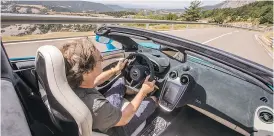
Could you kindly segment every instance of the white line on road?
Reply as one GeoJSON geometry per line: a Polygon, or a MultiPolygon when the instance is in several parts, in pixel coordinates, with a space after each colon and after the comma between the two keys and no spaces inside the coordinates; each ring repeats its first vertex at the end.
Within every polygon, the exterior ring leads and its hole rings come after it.
{"type": "Polygon", "coordinates": [[[265,47],[263,43],[258,39],[258,35],[257,34],[255,35],[254,36],[256,40],[262,47],[272,59],[274,59],[273,56],[273,54],[269,53],[269,52],[265,47]]]}
{"type": "Polygon", "coordinates": [[[186,29],[176,30],[172,30],[160,31],[157,32],[173,32],[176,31],[174,32],[179,31],[194,30],[200,30],[202,29],[198,29],[192,28],[194,29],[186,29]]]}
{"type": "Polygon", "coordinates": [[[234,32],[228,32],[230,33],[226,33],[219,36],[206,41],[201,44],[205,44],[220,38],[224,36],[232,34],[234,32]]]}
{"type": "Polygon", "coordinates": [[[65,40],[69,40],[78,39],[82,37],[75,37],[73,38],[66,38],[60,39],[62,38],[58,39],[54,39],[46,40],[41,40],[37,39],[37,41],[32,41],[20,42],[8,43],[4,43],[5,47],[7,45],[22,44],[32,43],[47,42],[56,41],[65,40]]]}

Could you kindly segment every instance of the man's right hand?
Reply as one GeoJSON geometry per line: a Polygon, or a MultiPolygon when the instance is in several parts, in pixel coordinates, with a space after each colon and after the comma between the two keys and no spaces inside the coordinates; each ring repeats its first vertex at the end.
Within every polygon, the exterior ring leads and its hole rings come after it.
{"type": "Polygon", "coordinates": [[[142,87],[139,92],[134,98],[122,111],[122,116],[120,120],[115,126],[123,126],[127,124],[132,118],[135,114],[146,95],[154,90],[155,82],[155,80],[154,80],[151,82],[148,81],[150,77],[151,76],[147,76],[142,86],[142,87]]]}
{"type": "Polygon", "coordinates": [[[141,91],[146,95],[153,91],[155,86],[155,80],[151,81],[152,82],[148,81],[150,77],[151,76],[147,76],[140,90],[141,91]]]}

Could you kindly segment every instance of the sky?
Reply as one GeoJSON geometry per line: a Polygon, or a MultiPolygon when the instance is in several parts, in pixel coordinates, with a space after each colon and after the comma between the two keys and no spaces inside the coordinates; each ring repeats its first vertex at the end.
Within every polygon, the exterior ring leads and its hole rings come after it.
{"type": "MultiPolygon", "coordinates": [[[[121,6],[125,8],[140,8],[157,9],[184,9],[184,8],[189,6],[191,1],[194,1],[192,0],[82,0],[84,1],[88,1],[105,4],[112,4],[121,6]]],[[[200,6],[213,5],[223,2],[225,0],[199,0],[202,2],[202,5],[200,6]]],[[[21,1],[38,1],[36,0],[18,0],[21,1]]],[[[76,1],[74,0],[57,0],[60,1],[76,1]]],[[[43,1],[57,1],[55,0],[40,0],[43,1]]]]}
{"type": "MultiPolygon", "coordinates": [[[[187,7],[191,4],[189,3],[193,0],[87,0],[89,1],[106,4],[113,4],[122,6],[126,8],[151,8],[156,9],[184,9],[184,7],[187,7]]],[[[202,6],[208,5],[212,5],[217,4],[223,1],[224,0],[201,0],[202,2],[202,6]]]]}

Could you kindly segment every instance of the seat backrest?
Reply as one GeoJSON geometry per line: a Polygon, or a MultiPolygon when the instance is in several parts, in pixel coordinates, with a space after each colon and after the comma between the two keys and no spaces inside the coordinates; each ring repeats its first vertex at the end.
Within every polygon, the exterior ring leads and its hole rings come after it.
{"type": "Polygon", "coordinates": [[[61,52],[57,47],[49,45],[40,47],[37,51],[36,58],[36,70],[38,79],[45,91],[47,95],[48,102],[51,108],[59,112],[60,114],[69,119],[73,119],[77,123],[79,131],[79,135],[86,136],[92,136],[92,117],[91,113],[89,109],[73,91],[70,87],[67,81],[65,70],[65,64],[63,56],[61,52]]]}

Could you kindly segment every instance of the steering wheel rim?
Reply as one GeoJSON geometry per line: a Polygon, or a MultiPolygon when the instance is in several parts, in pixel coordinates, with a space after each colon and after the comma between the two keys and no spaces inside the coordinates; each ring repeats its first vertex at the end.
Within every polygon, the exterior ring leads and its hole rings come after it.
{"type": "MultiPolygon", "coordinates": [[[[150,72],[149,74],[150,76],[149,81],[153,81],[155,79],[155,75],[154,68],[152,63],[147,56],[144,55],[139,53],[133,53],[129,55],[126,59],[130,59],[134,57],[140,57],[144,60],[145,60],[148,66],[150,72]]],[[[126,77],[127,74],[130,74],[130,71],[132,68],[130,70],[126,71],[125,69],[126,69],[130,66],[128,65],[127,65],[123,71],[123,74],[125,78],[126,83],[128,84],[128,79],[126,77]]],[[[140,87],[143,83],[145,78],[143,80],[136,85],[134,86],[129,85],[129,86],[134,88],[139,89],[140,87]]],[[[138,66],[140,65],[135,65],[137,67],[138,66]]],[[[131,65],[131,66],[135,66],[133,65],[131,65]]],[[[128,76],[128,77],[132,78],[129,76],[128,76]]],[[[132,81],[134,80],[132,79],[131,79],[132,81]]]]}

